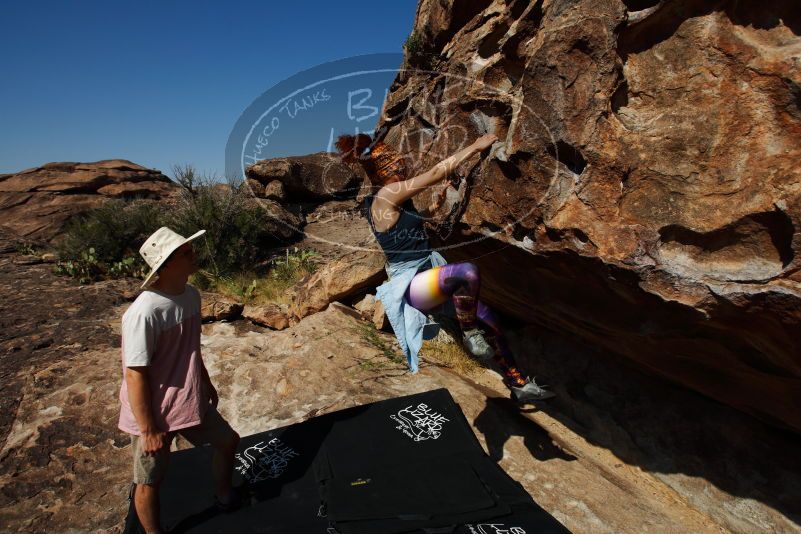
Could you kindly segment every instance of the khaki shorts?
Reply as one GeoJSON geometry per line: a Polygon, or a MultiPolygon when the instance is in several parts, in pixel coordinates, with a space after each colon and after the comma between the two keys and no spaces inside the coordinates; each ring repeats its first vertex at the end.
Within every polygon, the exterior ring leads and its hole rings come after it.
{"type": "Polygon", "coordinates": [[[170,446],[175,435],[179,434],[193,445],[198,446],[209,444],[215,448],[220,448],[231,442],[235,433],[231,427],[213,406],[210,406],[200,424],[167,433],[166,445],[153,456],[145,455],[142,450],[143,441],[140,436],[132,435],[131,440],[133,455],[133,483],[138,484],[153,484],[161,481],[165,475],[169,460],[170,446]]]}

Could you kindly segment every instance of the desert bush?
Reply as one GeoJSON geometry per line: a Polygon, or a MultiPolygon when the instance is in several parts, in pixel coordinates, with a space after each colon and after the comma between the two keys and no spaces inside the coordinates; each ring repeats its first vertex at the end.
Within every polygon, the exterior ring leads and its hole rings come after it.
{"type": "Polygon", "coordinates": [[[210,273],[211,278],[219,278],[255,269],[267,260],[270,247],[274,246],[278,239],[273,233],[273,225],[263,210],[247,193],[241,186],[241,180],[230,179],[220,184],[212,178],[197,175],[193,167],[187,166],[173,168],[176,179],[183,188],[183,193],[177,205],[171,214],[172,220],[171,227],[183,235],[190,235],[200,229],[205,229],[206,233],[199,241],[195,248],[200,265],[210,273]]]}
{"type": "Polygon", "coordinates": [[[56,265],[56,272],[77,278],[82,284],[105,277],[135,276],[142,277],[149,269],[137,252],[145,238],[163,224],[164,217],[162,208],[158,204],[147,201],[128,201],[113,199],[95,209],[74,218],[67,224],[63,237],[56,247],[59,260],[56,265]]]}
{"type": "Polygon", "coordinates": [[[21,241],[14,244],[14,250],[20,254],[29,255],[37,255],[41,252],[38,247],[31,243],[21,241]]]}
{"type": "Polygon", "coordinates": [[[315,259],[318,255],[315,251],[301,250],[294,246],[291,252],[288,248],[286,254],[269,262],[267,268],[259,271],[244,271],[217,276],[206,270],[202,270],[192,276],[189,282],[203,290],[224,294],[246,304],[283,303],[288,303],[287,290],[304,277],[314,272],[318,266],[315,259]]]}
{"type": "Polygon", "coordinates": [[[429,50],[425,41],[421,35],[413,31],[407,38],[403,46],[406,52],[406,57],[409,64],[425,70],[431,70],[436,59],[436,55],[429,50]]]}
{"type": "Polygon", "coordinates": [[[59,258],[63,260],[79,260],[86,251],[91,247],[98,262],[110,265],[132,255],[138,256],[138,249],[146,238],[163,224],[164,217],[163,210],[158,204],[148,201],[127,201],[112,199],[99,207],[71,220],[66,227],[64,237],[57,247],[59,258]]]}
{"type": "Polygon", "coordinates": [[[435,339],[424,341],[420,353],[422,358],[429,359],[439,365],[455,370],[458,374],[468,376],[476,376],[484,367],[461,346],[457,343],[448,343],[435,339]]]}
{"type": "Polygon", "coordinates": [[[105,272],[105,266],[100,263],[95,255],[95,249],[92,247],[82,252],[78,258],[66,260],[58,261],[55,267],[55,272],[59,274],[64,274],[77,279],[82,284],[88,283],[100,277],[105,272]]]}
{"type": "Polygon", "coordinates": [[[310,250],[300,250],[295,246],[291,253],[288,248],[284,257],[274,258],[271,262],[269,276],[278,281],[287,281],[293,284],[305,276],[314,272],[318,266],[315,258],[319,257],[319,254],[310,250]]]}
{"type": "MultiPolygon", "coordinates": [[[[137,251],[146,238],[161,226],[167,226],[182,235],[189,236],[203,228],[207,232],[194,243],[199,266],[206,273],[193,279],[202,290],[225,285],[224,281],[255,271],[268,272],[270,249],[280,241],[273,233],[274,223],[259,204],[253,200],[241,186],[241,181],[231,180],[221,183],[212,177],[198,174],[191,165],[173,167],[175,178],[181,188],[181,194],[168,206],[150,201],[111,200],[98,208],[75,218],[68,224],[57,250],[60,258],[55,270],[86,282],[105,277],[132,276],[142,278],[150,271],[137,251]]],[[[284,265],[279,266],[281,284],[293,278],[295,269],[310,273],[311,259],[301,253],[301,257],[288,256],[284,265]]],[[[257,294],[255,287],[249,292],[257,294]]]]}

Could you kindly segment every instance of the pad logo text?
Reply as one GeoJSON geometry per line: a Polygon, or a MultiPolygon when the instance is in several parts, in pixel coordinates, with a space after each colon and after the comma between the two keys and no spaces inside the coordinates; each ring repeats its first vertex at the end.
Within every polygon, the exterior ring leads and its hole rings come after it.
{"type": "Polygon", "coordinates": [[[299,456],[297,452],[283,443],[277,437],[267,442],[260,442],[247,448],[242,454],[236,454],[236,459],[240,463],[234,468],[250,483],[258,482],[264,480],[277,478],[286,470],[290,459],[299,456]]]}
{"type": "Polygon", "coordinates": [[[401,410],[396,414],[390,415],[390,418],[399,423],[396,428],[417,442],[430,439],[436,439],[440,437],[442,432],[443,422],[450,421],[439,413],[432,410],[425,404],[421,403],[417,407],[409,406],[401,410]]]}
{"type": "Polygon", "coordinates": [[[526,531],[520,527],[508,527],[500,523],[494,523],[492,524],[486,524],[466,525],[471,534],[526,534],[526,531]]]}

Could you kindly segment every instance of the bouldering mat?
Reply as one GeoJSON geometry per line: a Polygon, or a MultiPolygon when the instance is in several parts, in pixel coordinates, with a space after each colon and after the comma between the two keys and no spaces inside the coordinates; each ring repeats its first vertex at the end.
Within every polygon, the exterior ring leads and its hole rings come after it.
{"type": "Polygon", "coordinates": [[[174,452],[161,490],[163,526],[174,532],[258,532],[279,534],[338,533],[346,534],[441,533],[517,534],[567,532],[565,528],[533,501],[523,488],[486,456],[457,404],[445,388],[419,394],[390,399],[322,415],[297,424],[244,437],[235,460],[234,484],[243,488],[244,506],[230,514],[219,513],[213,506],[210,447],[201,447],[174,452]]]}

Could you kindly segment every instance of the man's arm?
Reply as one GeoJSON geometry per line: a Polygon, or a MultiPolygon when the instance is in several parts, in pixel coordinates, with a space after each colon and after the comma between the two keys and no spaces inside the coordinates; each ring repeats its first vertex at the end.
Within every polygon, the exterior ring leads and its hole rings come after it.
{"type": "Polygon", "coordinates": [[[140,367],[126,367],[125,378],[127,385],[130,406],[142,435],[143,440],[143,450],[145,454],[152,455],[164,446],[166,434],[157,428],[153,415],[151,401],[149,371],[147,366],[140,367]]]}

